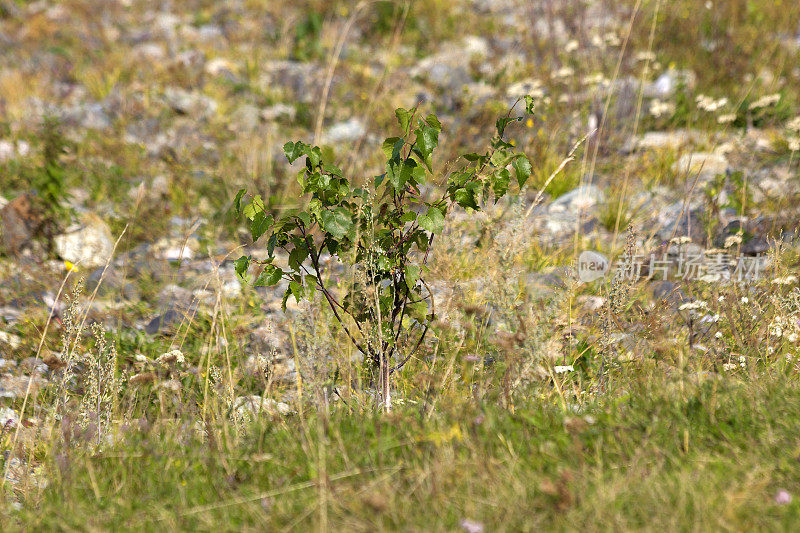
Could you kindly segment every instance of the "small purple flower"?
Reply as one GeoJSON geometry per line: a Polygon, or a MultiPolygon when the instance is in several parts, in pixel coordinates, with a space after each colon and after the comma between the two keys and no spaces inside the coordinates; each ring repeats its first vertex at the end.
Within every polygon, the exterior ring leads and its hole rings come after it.
{"type": "Polygon", "coordinates": [[[482,523],[468,519],[463,519],[460,524],[463,530],[467,533],[484,533],[484,526],[482,523]]]}
{"type": "Polygon", "coordinates": [[[784,489],[780,489],[776,494],[774,500],[779,505],[786,505],[791,503],[792,497],[790,493],[784,489]]]}

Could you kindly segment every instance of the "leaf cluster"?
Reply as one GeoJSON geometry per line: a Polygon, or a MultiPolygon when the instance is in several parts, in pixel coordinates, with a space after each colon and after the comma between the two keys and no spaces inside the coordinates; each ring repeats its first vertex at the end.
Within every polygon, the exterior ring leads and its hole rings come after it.
{"type": "MultiPolygon", "coordinates": [[[[508,115],[497,120],[495,133],[486,152],[465,154],[460,168],[448,175],[444,184],[435,183],[433,156],[439,144],[442,126],[435,115],[420,116],[417,109],[399,109],[395,112],[400,134],[386,139],[381,146],[385,159],[384,172],[368,180],[353,182],[336,166],[324,160],[321,148],[298,141],[285,143],[283,150],[290,164],[304,157],[304,166],[297,176],[305,200],[304,207],[292,210],[276,220],[258,194],[245,201],[246,190],[240,190],[233,201],[236,213],[247,218],[253,240],[266,239],[267,258],[259,261],[247,255],[235,261],[236,272],[245,279],[251,265],[258,265],[255,286],[273,286],[284,281],[283,309],[291,296],[300,301],[321,293],[349,338],[362,353],[375,361],[399,357],[394,369],[402,366],[423,341],[435,316],[432,293],[424,279],[429,251],[435,236],[443,231],[447,213],[457,206],[478,211],[492,196],[495,202],[504,196],[512,186],[523,188],[531,174],[531,162],[503,137],[509,125],[523,118],[508,115]],[[329,287],[323,267],[329,258],[352,267],[356,278],[343,291],[329,287]],[[288,259],[279,266],[275,260],[277,250],[282,250],[288,259]],[[431,191],[443,190],[442,196],[431,198],[431,191]]],[[[532,102],[526,101],[528,111],[532,112],[532,102]]]]}

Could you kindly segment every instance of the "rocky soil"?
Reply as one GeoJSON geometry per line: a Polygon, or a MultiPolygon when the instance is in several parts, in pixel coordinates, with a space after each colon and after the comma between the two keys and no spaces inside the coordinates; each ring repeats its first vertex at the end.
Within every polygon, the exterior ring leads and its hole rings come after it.
{"type": "MultiPolygon", "coordinates": [[[[401,8],[357,9],[347,3],[221,2],[20,2],[1,0],[0,13],[0,427],[34,427],[49,415],[45,404],[18,416],[21,401],[58,377],[67,296],[79,278],[85,281],[80,301],[88,319],[82,336],[90,337],[91,323],[102,323],[116,344],[122,370],[135,374],[137,363],[179,349],[186,358],[183,373],[201,372],[204,358],[229,359],[245,380],[268,372],[278,391],[268,399],[252,384],[237,392],[236,410],[260,412],[262,399],[276,412],[289,412],[298,375],[322,370],[298,361],[297,351],[325,358],[331,343],[308,333],[316,313],[290,302],[288,312],[281,312],[282,289],[254,289],[237,278],[232,261],[241,255],[264,253],[229,213],[233,194],[241,187],[260,192],[277,212],[297,202],[296,167],[286,163],[280,146],[294,139],[321,144],[349,175],[369,177],[380,173],[380,143],[393,133],[393,108],[418,105],[437,113],[444,126],[438,171],[444,176],[455,153],[483,149],[496,119],[526,93],[536,98],[536,117],[513,126],[512,138],[533,160],[535,178],[530,190],[496,206],[488,206],[483,228],[464,212],[453,213],[432,257],[431,281],[441,315],[459,327],[465,305],[482,304],[487,326],[501,333],[512,329],[513,317],[504,313],[495,288],[520,285],[527,301],[549,302],[556,292],[574,283],[573,262],[582,250],[599,250],[612,259],[624,251],[627,227],[632,228],[637,253],[646,257],[672,240],[688,250],[724,249],[738,256],[755,257],[777,247],[796,248],[800,203],[799,33],[769,35],[780,59],[743,71],[723,87],[705,68],[648,43],[647,32],[628,34],[633,3],[476,0],[416,7],[404,16],[401,8]],[[43,203],[47,163],[44,128],[57,128],[61,151],[52,161],[63,179],[59,219],[43,203]],[[498,274],[479,270],[487,245],[508,255],[498,274]],[[575,158],[548,181],[576,144],[575,158]]],[[[674,307],[691,300],[689,286],[651,283],[653,298],[674,297],[674,307]]],[[[602,290],[586,290],[579,312],[589,317],[605,304],[602,290]]],[[[617,339],[633,355],[649,350],[634,330],[617,339]]],[[[702,45],[718,51],[729,43],[718,34],[702,45]]]]}

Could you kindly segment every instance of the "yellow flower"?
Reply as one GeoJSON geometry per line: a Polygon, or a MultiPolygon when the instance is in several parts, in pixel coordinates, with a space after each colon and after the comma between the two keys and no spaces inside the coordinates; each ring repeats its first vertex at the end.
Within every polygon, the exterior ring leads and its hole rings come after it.
{"type": "Polygon", "coordinates": [[[532,118],[528,118],[526,122],[526,126],[529,128],[532,128],[534,124],[532,118]]]}
{"type": "Polygon", "coordinates": [[[65,270],[73,272],[77,272],[78,270],[76,266],[71,262],[65,259],[64,264],[65,270]]]}

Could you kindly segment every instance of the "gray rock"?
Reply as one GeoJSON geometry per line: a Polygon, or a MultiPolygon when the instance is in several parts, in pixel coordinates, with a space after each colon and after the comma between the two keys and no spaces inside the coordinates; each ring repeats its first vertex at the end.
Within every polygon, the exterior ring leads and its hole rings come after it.
{"type": "Polygon", "coordinates": [[[328,129],[324,136],[327,143],[332,143],[351,142],[359,139],[366,133],[366,127],[358,118],[351,118],[349,120],[335,124],[328,129]]]}
{"type": "Polygon", "coordinates": [[[248,350],[252,353],[267,356],[288,353],[287,349],[288,345],[284,334],[283,338],[274,328],[266,326],[261,326],[250,332],[248,350]]]}
{"type": "Polygon", "coordinates": [[[598,187],[594,185],[583,185],[559,197],[550,204],[549,209],[549,213],[566,213],[576,215],[580,212],[584,213],[590,210],[601,202],[604,196],[602,190],[598,187]]]}
{"type": "Polygon", "coordinates": [[[255,395],[249,396],[241,396],[236,398],[234,402],[234,409],[238,416],[245,419],[260,415],[288,415],[291,411],[290,406],[286,403],[277,401],[273,399],[255,395]]]}
{"type": "Polygon", "coordinates": [[[16,154],[15,146],[12,142],[5,140],[0,140],[0,162],[6,161],[14,158],[16,154]]]}
{"type": "Polygon", "coordinates": [[[13,350],[18,348],[21,346],[22,340],[19,336],[0,330],[0,345],[8,347],[13,350]]]}
{"type": "Polygon", "coordinates": [[[133,56],[142,61],[162,61],[166,56],[166,52],[165,48],[161,43],[155,42],[142,42],[133,47],[132,52],[133,56]]]}
{"type": "Polygon", "coordinates": [[[319,75],[319,66],[311,63],[304,63],[293,61],[275,61],[267,63],[264,67],[264,72],[258,83],[264,90],[272,90],[276,87],[283,87],[289,92],[291,97],[306,103],[311,103],[319,96],[321,87],[324,80],[324,76],[319,75]]]}
{"type": "Polygon", "coordinates": [[[213,115],[216,111],[218,106],[215,100],[211,98],[196,92],[189,92],[180,88],[170,87],[166,89],[164,96],[166,103],[175,111],[182,114],[188,115],[194,118],[205,118],[213,115]]]}
{"type": "Polygon", "coordinates": [[[30,373],[35,373],[40,375],[44,375],[49,371],[49,367],[42,359],[35,357],[26,357],[21,363],[21,367],[25,372],[30,373]]]}
{"type": "Polygon", "coordinates": [[[650,285],[653,297],[657,300],[664,301],[672,307],[676,308],[682,304],[691,301],[691,298],[682,290],[678,284],[667,280],[658,280],[652,282],[650,285]]]}
{"type": "Polygon", "coordinates": [[[261,118],[269,122],[275,121],[281,119],[294,120],[296,114],[296,110],[294,106],[281,103],[279,103],[265,108],[261,110],[261,118]]]}
{"type": "Polygon", "coordinates": [[[106,264],[113,252],[114,242],[109,228],[100,218],[92,214],[86,214],[82,224],[68,232],[57,236],[53,240],[56,252],[63,259],[85,268],[95,268],[106,264]]]}
{"type": "Polygon", "coordinates": [[[8,407],[0,407],[0,432],[3,428],[7,429],[11,429],[16,427],[19,421],[16,411],[8,407]]]}
{"type": "Polygon", "coordinates": [[[115,295],[119,295],[127,300],[136,301],[140,299],[140,294],[136,285],[124,279],[118,268],[112,266],[107,269],[100,267],[94,270],[87,279],[85,284],[87,292],[92,293],[96,290],[99,297],[104,298],[115,295]]]}
{"type": "Polygon", "coordinates": [[[677,162],[673,164],[672,169],[681,178],[689,176],[690,186],[694,183],[694,178],[699,175],[699,180],[702,181],[710,179],[716,175],[725,173],[729,167],[727,159],[722,154],[697,152],[697,153],[684,154],[677,162]]]}
{"type": "Polygon", "coordinates": [[[529,294],[535,299],[543,299],[553,297],[558,290],[566,288],[565,280],[568,275],[564,268],[557,268],[550,272],[536,272],[528,274],[526,278],[526,284],[529,294]]]}
{"type": "Polygon", "coordinates": [[[653,131],[644,133],[641,138],[635,140],[632,144],[634,149],[677,149],[687,144],[696,140],[696,133],[682,129],[667,131],[653,131]]]}
{"type": "Polygon", "coordinates": [[[145,327],[145,332],[150,335],[165,334],[173,333],[185,318],[185,315],[181,312],[175,309],[170,309],[163,314],[152,319],[145,327]]]}
{"type": "Polygon", "coordinates": [[[445,43],[439,53],[423,59],[411,69],[410,74],[414,77],[424,78],[430,83],[441,89],[455,91],[473,81],[470,71],[470,59],[475,58],[486,58],[490,52],[487,40],[481,37],[468,36],[460,43],[445,43]]]}
{"type": "Polygon", "coordinates": [[[0,376],[0,398],[9,398],[11,399],[24,397],[28,394],[35,394],[42,385],[47,383],[47,380],[36,374],[32,376],[20,375],[22,376],[12,376],[10,375],[0,376]]]}
{"type": "Polygon", "coordinates": [[[260,120],[260,111],[256,106],[249,104],[243,104],[234,111],[231,116],[231,122],[230,126],[232,130],[239,132],[252,132],[258,128],[260,120]]]}
{"type": "Polygon", "coordinates": [[[61,115],[62,120],[68,124],[75,124],[85,129],[102,130],[110,129],[112,122],[101,103],[89,103],[72,107],[64,110],[61,115]]]}

